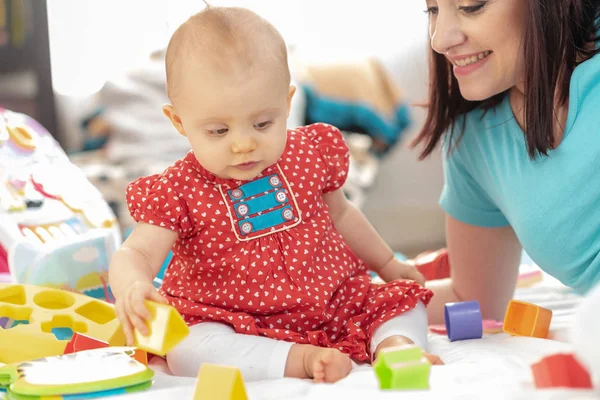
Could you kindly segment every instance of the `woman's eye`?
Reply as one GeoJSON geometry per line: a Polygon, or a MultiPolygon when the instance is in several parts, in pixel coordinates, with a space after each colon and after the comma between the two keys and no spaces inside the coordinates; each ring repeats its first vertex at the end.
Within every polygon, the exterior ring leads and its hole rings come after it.
{"type": "Polygon", "coordinates": [[[437,15],[438,11],[438,7],[429,7],[424,11],[426,14],[433,15],[437,15]]]}
{"type": "Polygon", "coordinates": [[[481,5],[471,6],[465,6],[459,7],[460,10],[468,14],[474,13],[480,10],[484,7],[485,4],[479,4],[481,5]]]}

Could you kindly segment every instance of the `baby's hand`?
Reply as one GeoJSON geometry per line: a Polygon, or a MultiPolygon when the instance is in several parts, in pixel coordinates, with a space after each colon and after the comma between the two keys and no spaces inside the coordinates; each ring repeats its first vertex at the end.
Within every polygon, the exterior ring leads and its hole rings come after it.
{"type": "Polygon", "coordinates": [[[402,262],[395,258],[394,258],[384,265],[378,273],[381,278],[386,282],[390,282],[394,280],[404,279],[407,280],[413,280],[421,285],[425,285],[425,279],[423,275],[419,272],[415,266],[405,262],[402,262]]]}
{"type": "Polygon", "coordinates": [[[160,295],[154,286],[150,283],[137,281],[130,285],[127,290],[123,292],[119,298],[117,298],[115,306],[117,315],[122,325],[128,346],[133,346],[134,342],[134,329],[136,329],[144,336],[148,334],[148,329],[146,323],[152,316],[144,304],[145,300],[148,300],[164,304],[168,303],[167,299],[160,295]]]}

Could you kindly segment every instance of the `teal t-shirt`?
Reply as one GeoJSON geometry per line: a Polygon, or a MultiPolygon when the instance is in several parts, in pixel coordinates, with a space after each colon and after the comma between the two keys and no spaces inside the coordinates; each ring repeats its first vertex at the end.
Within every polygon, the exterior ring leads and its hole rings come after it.
{"type": "MultiPolygon", "coordinates": [[[[570,95],[565,135],[558,148],[549,152],[549,157],[539,157],[532,161],[528,155],[523,131],[515,120],[507,95],[498,106],[486,113],[479,109],[466,114],[466,129],[461,141],[447,155],[448,139],[444,145],[444,162],[445,184],[440,203],[449,215],[467,224],[490,227],[511,225],[528,255],[544,270],[580,293],[584,293],[600,282],[600,54],[576,67],[570,83],[570,95]]],[[[460,119],[455,125],[457,130],[463,125],[460,119]]],[[[455,137],[460,137],[458,130],[455,137]]]]}

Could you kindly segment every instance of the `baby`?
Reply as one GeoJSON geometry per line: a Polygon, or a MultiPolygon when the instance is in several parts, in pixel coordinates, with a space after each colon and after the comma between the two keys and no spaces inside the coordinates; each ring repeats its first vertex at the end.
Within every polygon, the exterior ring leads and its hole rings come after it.
{"type": "MultiPolygon", "coordinates": [[[[317,382],[333,382],[347,376],[354,362],[372,362],[383,348],[414,343],[425,350],[427,343],[427,319],[425,307],[433,293],[421,286],[423,278],[413,266],[399,262],[363,215],[348,202],[341,189],[348,174],[349,151],[339,130],[324,123],[287,130],[286,121],[295,89],[291,84],[285,43],[274,27],[248,9],[208,7],[180,26],[171,38],[166,54],[167,86],[171,104],[163,106],[163,112],[180,134],[188,138],[192,151],[162,173],[139,179],[127,188],[127,203],[137,225],[110,263],[110,283],[116,298],[116,309],[129,344],[133,342],[133,328],[147,334],[145,299],[174,305],[190,326],[190,336],[167,356],[167,365],[175,375],[196,376],[200,364],[206,362],[239,367],[247,381],[287,377],[310,378],[317,382]],[[159,293],[152,283],[170,249],[174,252],[159,293]],[[378,273],[387,284],[371,284],[368,268],[378,273]]],[[[426,354],[435,363],[437,357],[426,354]]]]}

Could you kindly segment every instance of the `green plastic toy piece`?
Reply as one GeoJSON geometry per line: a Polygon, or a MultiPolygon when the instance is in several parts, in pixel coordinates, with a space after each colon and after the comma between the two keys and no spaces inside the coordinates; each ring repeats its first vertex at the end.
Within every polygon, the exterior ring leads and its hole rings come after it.
{"type": "Polygon", "coordinates": [[[429,388],[429,376],[431,365],[429,361],[423,356],[421,349],[415,346],[400,346],[386,349],[381,351],[374,365],[374,369],[379,381],[380,389],[412,390],[421,390],[429,388]]]}

